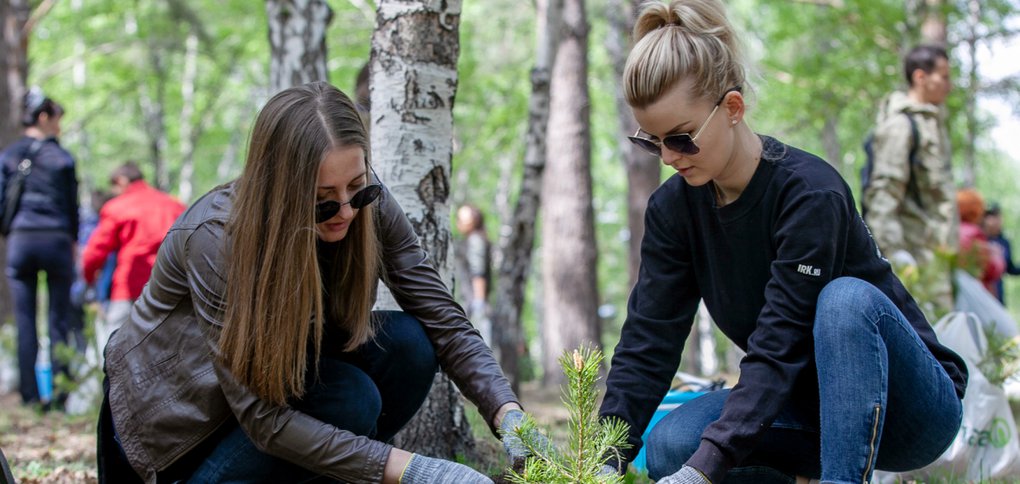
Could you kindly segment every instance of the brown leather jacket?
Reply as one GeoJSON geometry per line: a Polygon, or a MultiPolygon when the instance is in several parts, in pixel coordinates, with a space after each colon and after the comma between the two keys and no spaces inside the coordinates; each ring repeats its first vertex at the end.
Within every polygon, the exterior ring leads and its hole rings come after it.
{"type": "MultiPolygon", "coordinates": [[[[199,200],[175,222],[161,246],[150,281],[132,309],[131,318],[112,336],[106,350],[106,370],[110,385],[109,401],[117,433],[130,464],[148,482],[156,482],[156,475],[212,434],[220,425],[234,417],[259,449],[335,479],[358,483],[380,482],[390,446],[324,423],[287,406],[277,406],[259,399],[240,386],[216,358],[223,311],[225,226],[231,209],[232,185],[216,188],[199,200]]],[[[435,349],[442,368],[491,424],[498,408],[517,399],[489,349],[467,319],[424,253],[407,217],[387,190],[377,203],[384,264],[391,292],[402,309],[420,320],[435,349]]]]}

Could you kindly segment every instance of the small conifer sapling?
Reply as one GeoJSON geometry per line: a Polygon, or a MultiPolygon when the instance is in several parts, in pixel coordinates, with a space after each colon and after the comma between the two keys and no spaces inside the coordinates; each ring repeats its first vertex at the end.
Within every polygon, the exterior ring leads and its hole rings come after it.
{"type": "Polygon", "coordinates": [[[619,461],[620,450],[631,447],[626,441],[629,429],[627,424],[616,418],[600,419],[597,413],[597,383],[603,355],[600,350],[589,347],[584,347],[571,351],[567,351],[558,359],[568,380],[563,392],[563,401],[569,412],[567,451],[561,451],[542,437],[535,421],[529,414],[514,431],[531,453],[522,470],[509,469],[507,479],[514,483],[587,484],[623,483],[623,477],[617,473],[606,473],[602,469],[612,457],[619,461]]]}

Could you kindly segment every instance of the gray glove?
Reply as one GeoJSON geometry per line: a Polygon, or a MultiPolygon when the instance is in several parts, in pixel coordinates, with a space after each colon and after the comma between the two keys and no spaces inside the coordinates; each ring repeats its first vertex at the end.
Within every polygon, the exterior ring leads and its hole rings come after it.
{"type": "Polygon", "coordinates": [[[620,475],[620,471],[617,467],[610,464],[604,464],[601,468],[598,473],[599,476],[607,476],[620,475]]]}
{"type": "Polygon", "coordinates": [[[712,484],[701,472],[694,468],[684,465],[680,470],[655,482],[658,484],[712,484]]]}
{"type": "MultiPolygon", "coordinates": [[[[518,472],[522,470],[527,457],[531,455],[531,452],[521,439],[516,435],[515,431],[521,424],[524,421],[525,415],[523,411],[516,409],[512,409],[507,412],[501,422],[499,429],[502,436],[502,443],[510,461],[511,467],[518,472]]],[[[540,449],[551,449],[551,444],[546,437],[537,431],[533,431],[529,435],[531,441],[535,444],[534,447],[540,449]]]]}
{"type": "Polygon", "coordinates": [[[465,465],[445,460],[426,457],[413,453],[399,480],[400,484],[494,484],[491,479],[465,465]]]}

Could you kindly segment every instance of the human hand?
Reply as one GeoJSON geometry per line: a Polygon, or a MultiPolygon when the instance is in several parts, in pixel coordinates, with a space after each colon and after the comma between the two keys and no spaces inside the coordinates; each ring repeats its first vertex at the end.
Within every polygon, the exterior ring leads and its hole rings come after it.
{"type": "Polygon", "coordinates": [[[486,476],[465,465],[441,459],[427,457],[417,454],[413,454],[403,471],[398,482],[402,484],[493,484],[492,480],[486,476]]]}
{"type": "Polygon", "coordinates": [[[619,469],[615,466],[607,463],[603,465],[600,469],[598,473],[599,476],[607,476],[620,475],[619,469]]]}
{"type": "MultiPolygon", "coordinates": [[[[512,468],[518,471],[522,469],[527,457],[531,455],[531,452],[518,435],[516,431],[523,423],[525,419],[525,413],[519,409],[512,409],[507,411],[500,423],[499,429],[502,436],[502,441],[510,462],[512,468]]],[[[532,430],[528,435],[535,448],[542,449],[548,449],[552,447],[547,438],[538,431],[532,430]]]]}
{"type": "Polygon", "coordinates": [[[656,484],[712,484],[700,471],[692,467],[685,465],[680,470],[673,474],[656,481],[656,484]]]}

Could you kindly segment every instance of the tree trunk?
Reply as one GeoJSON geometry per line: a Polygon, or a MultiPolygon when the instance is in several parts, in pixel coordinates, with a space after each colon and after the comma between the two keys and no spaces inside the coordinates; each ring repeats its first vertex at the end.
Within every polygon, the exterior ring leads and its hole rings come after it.
{"type": "Polygon", "coordinates": [[[564,0],[537,0],[536,57],[530,80],[532,92],[529,102],[529,113],[525,155],[520,190],[512,217],[503,218],[506,222],[499,245],[499,262],[492,320],[500,351],[501,365],[515,392],[520,391],[520,360],[526,357],[526,345],[521,318],[527,281],[531,272],[536,223],[541,200],[542,178],[546,163],[546,146],[550,104],[550,71],[556,56],[557,34],[564,0]]]}
{"type": "Polygon", "coordinates": [[[921,35],[923,43],[938,45],[943,47],[947,47],[947,33],[946,0],[924,0],[924,14],[921,26],[921,35]]]}
{"type": "Polygon", "coordinates": [[[194,155],[195,141],[197,130],[194,125],[195,99],[195,83],[197,76],[197,64],[199,39],[196,33],[192,31],[187,36],[181,86],[182,107],[181,111],[179,132],[180,144],[180,170],[178,178],[178,198],[186,203],[191,199],[193,188],[192,179],[194,171],[194,155]]]}
{"type": "Polygon", "coordinates": [[[978,125],[976,109],[977,99],[980,88],[979,71],[979,62],[977,58],[977,48],[981,15],[981,3],[977,0],[968,0],[967,4],[968,10],[967,24],[968,30],[968,36],[965,41],[970,62],[968,68],[968,81],[965,93],[966,136],[964,149],[963,187],[974,187],[976,180],[976,139],[978,135],[978,125]]]}
{"type": "MultiPolygon", "coordinates": [[[[459,50],[460,0],[436,1],[383,0],[378,3],[376,30],[373,35],[370,84],[371,98],[371,133],[374,163],[379,174],[406,212],[431,260],[450,288],[451,277],[448,261],[451,245],[448,201],[453,143],[453,107],[457,84],[456,66],[459,50]]],[[[397,447],[430,456],[451,459],[460,456],[475,457],[473,439],[457,389],[445,375],[440,373],[435,378],[431,392],[416,416],[393,440],[397,447]]]]}
{"type": "Polygon", "coordinates": [[[850,179],[851,174],[843,162],[842,149],[838,134],[839,118],[836,114],[831,114],[825,117],[822,133],[822,139],[827,161],[842,174],[845,179],[850,179]]]}
{"type": "Polygon", "coordinates": [[[644,230],[644,215],[649,197],[660,184],[661,174],[660,159],[636,147],[625,138],[635,132],[638,126],[630,107],[624,99],[622,79],[627,56],[631,46],[630,40],[637,9],[642,2],[641,0],[607,0],[607,11],[609,30],[606,39],[606,45],[614,70],[617,85],[616,94],[616,107],[621,133],[619,137],[627,181],[628,252],[629,288],[635,284],[640,266],[640,246],[644,230]]]}
{"type": "MultiPolygon", "coordinates": [[[[0,32],[2,36],[0,50],[0,101],[5,107],[0,116],[0,148],[5,147],[18,138],[22,130],[20,120],[22,113],[22,100],[26,91],[27,67],[27,50],[28,34],[24,30],[30,11],[28,0],[1,0],[0,5],[0,32]]],[[[6,277],[0,277],[0,324],[4,323],[11,315],[12,304],[6,277]]],[[[6,240],[0,237],[0,268],[6,267],[6,240]]]]}
{"type": "Polygon", "coordinates": [[[140,97],[140,103],[144,118],[145,131],[148,137],[150,157],[154,170],[154,185],[159,189],[165,191],[169,188],[169,175],[165,158],[165,154],[169,143],[166,128],[165,118],[166,80],[167,71],[164,57],[164,50],[153,41],[148,42],[150,67],[155,78],[154,92],[150,93],[142,91],[140,97]]]}
{"type": "Polygon", "coordinates": [[[270,84],[271,94],[286,88],[315,81],[328,81],[328,74],[326,62],[327,52],[325,38],[327,28],[332,19],[333,12],[325,0],[266,0],[266,9],[268,20],[271,52],[270,65],[270,84]]]}
{"type": "Polygon", "coordinates": [[[543,287],[544,307],[542,325],[544,383],[557,384],[565,381],[557,361],[564,351],[586,343],[600,346],[600,326],[597,314],[598,301],[596,264],[597,250],[595,244],[590,157],[591,152],[587,52],[588,26],[586,19],[584,0],[565,0],[561,33],[550,85],[551,98],[548,137],[558,142],[548,144],[546,174],[543,178],[542,232],[543,287]]]}

